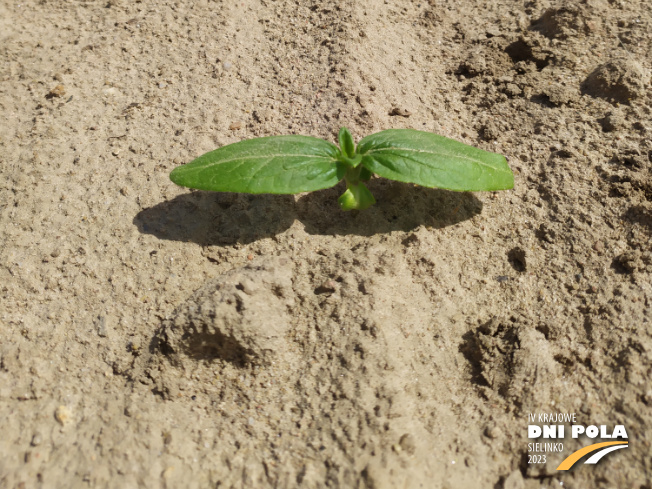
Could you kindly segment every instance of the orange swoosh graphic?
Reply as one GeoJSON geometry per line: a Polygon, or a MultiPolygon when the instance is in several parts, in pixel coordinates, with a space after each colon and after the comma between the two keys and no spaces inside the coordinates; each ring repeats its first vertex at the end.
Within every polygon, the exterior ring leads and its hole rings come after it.
{"type": "Polygon", "coordinates": [[[604,442],[593,444],[576,451],[570,455],[558,466],[556,470],[568,470],[580,459],[586,455],[590,453],[605,447],[617,445],[626,445],[629,443],[625,441],[615,441],[611,442],[604,442]]]}

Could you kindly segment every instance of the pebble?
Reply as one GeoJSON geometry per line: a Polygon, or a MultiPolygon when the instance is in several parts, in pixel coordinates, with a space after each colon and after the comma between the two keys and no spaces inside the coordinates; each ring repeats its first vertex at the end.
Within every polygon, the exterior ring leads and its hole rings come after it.
{"type": "Polygon", "coordinates": [[[316,294],[328,293],[332,293],[336,291],[338,287],[337,282],[331,279],[328,279],[318,287],[314,290],[316,294]]]}
{"type": "Polygon", "coordinates": [[[38,432],[34,434],[31,441],[31,446],[35,446],[33,447],[39,446],[42,442],[42,435],[38,432]]]}
{"type": "Polygon", "coordinates": [[[66,406],[62,405],[55,410],[54,416],[57,422],[64,426],[70,423],[72,415],[71,411],[66,406]]]}
{"type": "Polygon", "coordinates": [[[117,88],[113,87],[108,87],[103,90],[103,94],[107,96],[114,96],[118,94],[119,93],[117,88]]]}
{"type": "Polygon", "coordinates": [[[393,116],[410,117],[411,113],[411,112],[406,109],[402,108],[394,107],[389,111],[388,115],[393,116]]]}
{"type": "Polygon", "coordinates": [[[414,438],[411,434],[405,433],[407,434],[402,435],[399,441],[399,445],[401,449],[411,455],[415,453],[416,449],[416,446],[414,438]]]}
{"type": "Polygon", "coordinates": [[[63,85],[59,84],[50,90],[46,96],[46,98],[63,97],[65,94],[65,89],[63,85]]]}
{"type": "Polygon", "coordinates": [[[495,439],[499,437],[502,433],[500,428],[496,426],[487,426],[484,431],[484,433],[487,437],[491,439],[495,439]]]}
{"type": "Polygon", "coordinates": [[[231,123],[229,127],[230,130],[237,130],[242,128],[242,122],[238,121],[231,123]]]}
{"type": "Polygon", "coordinates": [[[123,414],[128,417],[132,417],[134,414],[134,406],[130,404],[130,405],[125,406],[124,411],[123,409],[123,414]]]}
{"type": "Polygon", "coordinates": [[[108,331],[114,328],[116,321],[114,317],[109,315],[100,315],[96,317],[95,325],[98,336],[103,338],[108,336],[108,331]]]}
{"type": "Polygon", "coordinates": [[[232,64],[231,62],[225,61],[223,64],[223,69],[227,71],[231,70],[233,65],[232,64]]]}

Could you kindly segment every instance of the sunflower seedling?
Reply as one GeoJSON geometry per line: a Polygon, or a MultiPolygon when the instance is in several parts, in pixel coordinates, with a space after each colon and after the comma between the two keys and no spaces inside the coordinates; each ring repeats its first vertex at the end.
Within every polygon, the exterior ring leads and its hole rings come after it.
{"type": "Polygon", "coordinates": [[[276,136],[251,139],[224,146],[173,170],[170,175],[171,180],[178,185],[203,190],[260,194],[292,194],[329,188],[344,179],[347,189],[337,201],[343,210],[363,210],[374,204],[375,199],[365,184],[374,174],[391,180],[456,191],[494,191],[514,188],[514,177],[504,156],[476,148],[436,134],[408,129],[389,129],[363,138],[356,147],[348,129],[342,128],[339,133],[339,147],[327,141],[313,137],[296,135],[276,136]]]}

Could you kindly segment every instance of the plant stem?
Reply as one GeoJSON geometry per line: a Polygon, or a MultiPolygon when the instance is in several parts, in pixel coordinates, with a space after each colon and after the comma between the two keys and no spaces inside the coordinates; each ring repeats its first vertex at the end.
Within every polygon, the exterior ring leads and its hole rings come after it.
{"type": "Polygon", "coordinates": [[[350,133],[345,127],[341,127],[338,137],[340,145],[340,150],[338,160],[346,166],[345,178],[347,189],[343,195],[337,200],[343,210],[363,210],[374,204],[375,200],[372,194],[361,180],[365,181],[370,179],[371,175],[369,171],[361,165],[362,156],[356,152],[356,148],[350,133]]]}
{"type": "Polygon", "coordinates": [[[365,210],[376,202],[373,196],[364,183],[360,182],[363,168],[361,164],[356,167],[349,167],[346,171],[345,177],[347,189],[343,195],[337,200],[343,210],[365,210]]]}

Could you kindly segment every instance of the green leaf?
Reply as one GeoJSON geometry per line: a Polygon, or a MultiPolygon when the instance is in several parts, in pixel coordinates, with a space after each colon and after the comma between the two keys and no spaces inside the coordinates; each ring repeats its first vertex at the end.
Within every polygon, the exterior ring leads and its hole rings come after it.
{"type": "Polygon", "coordinates": [[[355,145],[351,134],[347,128],[343,127],[339,130],[338,139],[342,153],[349,158],[355,158],[355,145]]]}
{"type": "Polygon", "coordinates": [[[448,138],[431,133],[407,129],[393,129],[380,132],[366,137],[359,142],[357,152],[362,155],[362,165],[373,173],[389,179],[432,187],[458,191],[488,191],[510,189],[514,187],[514,177],[504,156],[479,149],[448,138]]]}
{"type": "Polygon", "coordinates": [[[205,154],[187,164],[174,169],[169,178],[178,185],[204,190],[227,192],[290,194],[329,188],[335,185],[343,178],[346,168],[344,164],[337,161],[339,150],[334,144],[314,137],[292,135],[257,138],[243,141],[225,146],[205,154]]]}

